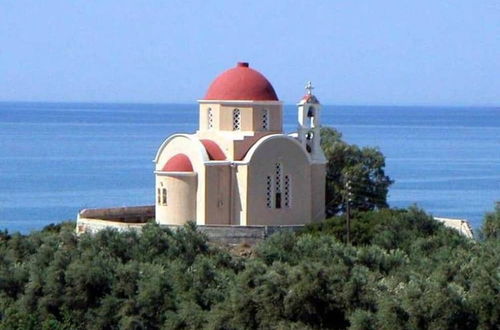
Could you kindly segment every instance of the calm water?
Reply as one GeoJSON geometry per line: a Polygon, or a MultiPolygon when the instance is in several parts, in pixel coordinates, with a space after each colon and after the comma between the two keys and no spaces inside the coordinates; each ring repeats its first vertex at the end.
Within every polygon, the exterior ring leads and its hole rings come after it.
{"type": "MultiPolygon", "coordinates": [[[[198,126],[197,105],[55,104],[0,103],[0,228],[24,232],[40,228],[52,222],[75,218],[80,208],[153,204],[154,183],[152,161],[157,148],[166,137],[175,132],[194,132],[198,126]]],[[[396,182],[390,191],[390,206],[404,207],[415,203],[437,216],[467,218],[476,227],[480,225],[484,212],[493,210],[494,200],[500,200],[500,108],[375,107],[324,106],[323,122],[340,130],[348,142],[364,146],[378,146],[386,156],[387,172],[396,182]]],[[[285,130],[289,132],[295,129],[296,109],[288,105],[285,109],[285,130]]]]}

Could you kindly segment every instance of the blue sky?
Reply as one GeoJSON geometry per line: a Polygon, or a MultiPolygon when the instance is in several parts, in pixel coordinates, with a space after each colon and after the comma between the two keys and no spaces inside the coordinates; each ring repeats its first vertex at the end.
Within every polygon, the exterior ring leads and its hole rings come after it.
{"type": "Polygon", "coordinates": [[[218,73],[234,65],[236,61],[249,61],[250,65],[265,74],[273,84],[280,98],[287,103],[295,102],[302,95],[305,82],[311,79],[316,87],[315,92],[325,104],[441,105],[500,105],[500,0],[412,0],[248,1],[104,1],[0,0],[0,101],[83,101],[120,102],[193,102],[203,96],[209,84],[218,73]]]}

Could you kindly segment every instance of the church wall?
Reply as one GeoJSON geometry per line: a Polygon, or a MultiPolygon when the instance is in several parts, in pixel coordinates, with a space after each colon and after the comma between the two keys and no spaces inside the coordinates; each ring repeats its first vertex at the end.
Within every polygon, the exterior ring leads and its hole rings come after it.
{"type": "Polygon", "coordinates": [[[268,104],[239,103],[235,101],[224,105],[208,103],[200,103],[200,128],[196,135],[201,139],[209,139],[214,141],[219,144],[229,160],[241,160],[245,155],[251,146],[264,136],[271,134],[282,133],[282,105],[274,103],[268,104]],[[241,126],[240,130],[234,130],[233,123],[233,109],[239,109],[241,118],[240,120],[241,126]],[[267,110],[268,116],[268,129],[263,129],[263,118],[262,114],[263,110],[267,110]],[[212,129],[208,129],[208,109],[211,108],[212,118],[212,129]]]}
{"type": "Polygon", "coordinates": [[[169,224],[182,225],[189,221],[196,221],[196,201],[197,179],[196,173],[186,173],[182,172],[181,174],[164,174],[166,175],[157,174],[156,179],[156,183],[157,189],[166,189],[167,193],[166,203],[159,205],[158,198],[156,202],[156,219],[158,224],[169,224]]]}
{"type": "MultiPolygon", "coordinates": [[[[166,162],[172,157],[179,153],[182,153],[189,157],[194,170],[197,174],[197,190],[194,198],[195,200],[195,205],[194,210],[196,210],[195,217],[197,224],[201,225],[205,224],[205,181],[200,179],[201,178],[205,177],[205,168],[202,155],[204,148],[199,141],[192,139],[187,135],[178,135],[169,140],[161,151],[155,164],[155,171],[161,171],[166,162]]],[[[160,223],[164,222],[163,218],[164,214],[160,210],[156,217],[156,221],[160,223]]],[[[155,175],[158,177],[159,173],[155,175]]],[[[157,186],[156,189],[160,187],[157,186]]]]}
{"type": "Polygon", "coordinates": [[[311,200],[310,195],[311,167],[307,156],[299,145],[285,137],[276,137],[263,142],[254,153],[248,167],[248,181],[247,216],[246,225],[282,225],[303,224],[311,221],[311,200]],[[276,176],[276,163],[282,164],[281,187],[281,208],[276,208],[275,180],[276,176]],[[290,182],[290,207],[285,206],[284,176],[289,176],[290,182]],[[268,175],[273,182],[271,192],[271,207],[268,207],[267,190],[268,175]]]}
{"type": "Polygon", "coordinates": [[[205,177],[206,182],[205,187],[206,187],[205,196],[205,225],[221,224],[228,225],[231,221],[231,206],[230,193],[229,189],[231,180],[230,176],[231,174],[231,170],[230,165],[212,165],[210,166],[206,166],[205,177]]]}
{"type": "Polygon", "coordinates": [[[225,131],[233,131],[233,110],[237,108],[240,110],[241,118],[241,131],[250,130],[247,121],[251,121],[251,106],[245,105],[240,105],[236,104],[234,105],[221,105],[220,110],[220,130],[225,131]]]}
{"type": "Polygon", "coordinates": [[[261,132],[282,133],[282,104],[239,104],[235,102],[234,104],[221,105],[214,103],[202,103],[199,107],[199,131],[211,130],[216,131],[233,131],[233,109],[240,109],[241,117],[241,127],[240,131],[250,131],[261,132]],[[262,112],[264,109],[268,110],[268,119],[269,125],[268,129],[263,129],[262,124],[262,112]],[[209,128],[208,119],[208,109],[211,109],[212,115],[212,129],[209,128]]]}
{"type": "Polygon", "coordinates": [[[282,133],[282,117],[283,107],[280,105],[271,105],[269,106],[260,106],[259,108],[260,110],[267,109],[269,110],[270,120],[270,127],[269,131],[273,132],[274,133],[282,133]]]}
{"type": "Polygon", "coordinates": [[[214,130],[214,131],[219,129],[220,104],[200,104],[199,111],[199,129],[202,130],[214,130]],[[213,127],[209,129],[208,120],[208,109],[212,109],[212,119],[213,127]]]}
{"type": "Polygon", "coordinates": [[[272,133],[264,132],[257,132],[252,136],[248,136],[241,140],[235,140],[234,143],[234,160],[242,160],[247,153],[249,149],[263,137],[272,133]]]}
{"type": "Polygon", "coordinates": [[[233,209],[233,225],[247,225],[248,195],[247,187],[248,185],[248,165],[239,165],[234,167],[235,175],[235,179],[233,183],[234,190],[233,209]]]}
{"type": "Polygon", "coordinates": [[[227,159],[232,159],[231,155],[232,155],[234,148],[234,144],[233,140],[229,139],[223,134],[215,130],[200,130],[196,132],[196,137],[201,140],[206,139],[213,141],[218,145],[223,152],[227,159]]]}
{"type": "Polygon", "coordinates": [[[197,171],[201,168],[203,168],[203,160],[201,154],[204,148],[199,141],[194,140],[188,135],[178,135],[169,140],[167,145],[162,150],[155,165],[155,171],[161,171],[163,167],[169,159],[178,154],[181,153],[185,154],[190,160],[192,164],[195,171],[197,171]],[[196,141],[199,145],[195,144],[196,141]]]}
{"type": "MultiPolygon", "coordinates": [[[[232,119],[232,113],[235,108],[239,109],[241,113],[241,131],[253,131],[255,130],[253,124],[253,107],[247,107],[236,106],[232,107],[228,107],[227,111],[231,113],[231,123],[234,121],[232,119]]],[[[233,129],[231,124],[231,131],[233,129]]]]}
{"type": "Polygon", "coordinates": [[[238,139],[213,131],[198,131],[196,135],[198,139],[208,139],[216,142],[224,153],[228,160],[233,160],[237,161],[242,160],[247,153],[250,148],[262,138],[273,133],[269,132],[250,132],[246,135],[241,134],[238,139]]]}
{"type": "Polygon", "coordinates": [[[311,201],[312,205],[311,210],[311,217],[312,221],[320,221],[324,220],[325,216],[325,200],[326,168],[326,164],[312,164],[311,167],[311,201]]]}
{"type": "Polygon", "coordinates": [[[248,130],[259,132],[267,133],[271,133],[273,134],[282,132],[282,105],[269,105],[257,104],[259,105],[254,105],[251,109],[247,124],[248,130]],[[268,118],[268,128],[266,129],[263,128],[263,110],[267,110],[268,118]]]}

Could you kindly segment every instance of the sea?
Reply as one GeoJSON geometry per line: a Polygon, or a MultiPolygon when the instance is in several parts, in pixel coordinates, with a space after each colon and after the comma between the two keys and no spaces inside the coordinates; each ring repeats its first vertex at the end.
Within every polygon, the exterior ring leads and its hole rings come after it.
{"type": "MultiPolygon", "coordinates": [[[[198,108],[196,104],[110,104],[76,103],[8,103],[0,103],[0,229],[15,232],[27,233],[64,220],[75,220],[78,211],[84,208],[111,207],[154,204],[154,178],[152,161],[157,149],[165,138],[174,133],[194,133],[198,125],[198,108]]],[[[500,201],[500,107],[353,106],[325,105],[322,112],[322,123],[340,131],[347,142],[363,146],[377,147],[386,156],[386,173],[396,182],[390,187],[389,204],[393,207],[419,206],[435,216],[466,219],[477,229],[481,224],[485,213],[494,209],[495,201],[500,201]]],[[[297,112],[295,106],[287,105],[284,112],[284,130],[289,133],[296,130],[297,112]]]]}

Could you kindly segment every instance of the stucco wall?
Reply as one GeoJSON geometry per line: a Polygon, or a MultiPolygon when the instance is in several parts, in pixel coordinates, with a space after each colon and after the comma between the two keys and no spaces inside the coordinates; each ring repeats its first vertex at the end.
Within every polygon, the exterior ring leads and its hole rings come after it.
{"type": "Polygon", "coordinates": [[[215,131],[220,129],[219,122],[220,124],[220,104],[200,104],[199,109],[199,129],[202,130],[211,130],[215,131]],[[211,129],[208,126],[208,109],[212,109],[212,121],[213,125],[211,129]]]}
{"type": "Polygon", "coordinates": [[[325,216],[325,200],[326,168],[326,164],[312,164],[311,167],[311,218],[312,221],[319,221],[324,220],[325,216]]]}
{"type": "MultiPolygon", "coordinates": [[[[155,169],[160,172],[167,161],[172,157],[179,153],[185,154],[190,160],[192,164],[194,172],[197,173],[195,209],[196,211],[194,218],[200,226],[205,223],[205,181],[198,178],[205,178],[205,169],[204,162],[208,160],[208,156],[201,142],[195,137],[188,135],[174,135],[165,140],[159,150],[155,159],[155,169]]],[[[158,209],[160,216],[157,215],[157,222],[165,223],[164,214],[161,209],[158,209]]],[[[156,179],[157,185],[154,189],[162,188],[157,184],[161,182],[156,179]]]]}
{"type": "MultiPolygon", "coordinates": [[[[200,107],[200,129],[196,135],[175,135],[166,140],[161,147],[155,159],[155,167],[157,172],[156,189],[167,186],[169,198],[167,206],[157,205],[156,220],[163,224],[179,224],[196,219],[197,225],[292,225],[318,221],[324,218],[324,164],[311,164],[310,157],[299,143],[293,138],[280,134],[273,134],[273,128],[281,134],[281,125],[282,105],[278,103],[272,104],[214,104],[202,103],[200,107]],[[283,164],[282,181],[286,175],[290,178],[289,192],[290,204],[285,206],[285,194],[282,190],[282,206],[278,209],[273,201],[272,206],[268,207],[266,192],[268,176],[275,178],[275,163],[283,164]],[[165,163],[179,152],[189,157],[196,175],[190,178],[167,175],[161,171],[165,163]],[[209,139],[217,143],[227,156],[226,161],[211,162],[200,139],[209,139]],[[242,131],[232,131],[232,111],[236,106],[242,113],[242,131]],[[263,109],[269,109],[270,131],[262,130],[261,113],[263,109]],[[214,129],[206,130],[207,110],[210,106],[214,119],[214,129]],[[227,130],[219,132],[218,128],[227,130]]],[[[273,187],[273,200],[276,195],[273,187]]]]}
{"type": "Polygon", "coordinates": [[[236,192],[237,199],[233,200],[234,210],[233,214],[234,216],[233,225],[247,225],[247,221],[248,199],[248,191],[247,187],[248,183],[248,166],[240,164],[236,166],[235,171],[236,181],[234,184],[236,192]]]}
{"type": "Polygon", "coordinates": [[[261,142],[252,154],[247,157],[251,157],[248,168],[248,194],[247,205],[248,209],[246,223],[248,225],[281,225],[302,224],[311,222],[311,200],[310,195],[311,173],[311,169],[308,157],[300,145],[291,138],[280,135],[275,135],[267,138],[261,142]],[[275,177],[275,163],[281,163],[283,167],[283,176],[288,175],[291,180],[291,202],[290,207],[285,207],[282,201],[282,207],[278,209],[274,207],[268,208],[266,194],[267,186],[267,176],[275,177]]]}
{"type": "Polygon", "coordinates": [[[197,177],[196,173],[190,173],[168,174],[156,174],[156,186],[160,189],[165,188],[167,191],[167,200],[166,205],[156,203],[156,222],[160,224],[169,224],[182,225],[189,221],[196,221],[196,207],[197,177]]]}
{"type": "Polygon", "coordinates": [[[206,186],[205,196],[206,200],[205,219],[205,224],[230,224],[231,220],[230,187],[230,174],[231,170],[230,165],[214,165],[206,167],[206,176],[205,174],[206,186]]]}
{"type": "Polygon", "coordinates": [[[245,155],[251,146],[264,136],[272,134],[282,133],[282,115],[283,107],[281,103],[273,102],[261,102],[257,103],[247,102],[227,101],[223,104],[213,103],[200,103],[200,124],[197,136],[201,139],[209,139],[215,141],[221,148],[229,160],[241,160],[245,155]],[[241,116],[241,130],[233,130],[233,109],[239,109],[241,116]],[[267,130],[262,127],[262,112],[264,109],[268,110],[268,118],[269,126],[267,130]],[[213,128],[208,129],[208,108],[212,108],[213,128]]]}

